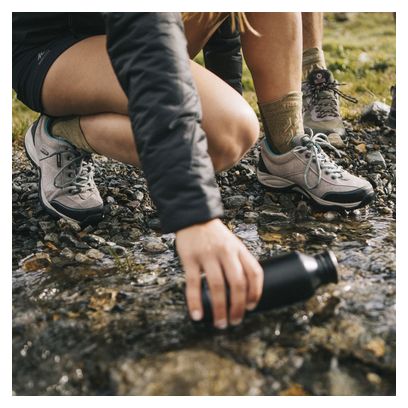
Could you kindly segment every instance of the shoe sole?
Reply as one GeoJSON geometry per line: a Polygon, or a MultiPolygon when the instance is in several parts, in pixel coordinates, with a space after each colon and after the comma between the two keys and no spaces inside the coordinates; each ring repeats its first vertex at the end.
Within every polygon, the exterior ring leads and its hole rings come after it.
{"type": "Polygon", "coordinates": [[[363,207],[372,201],[375,195],[374,192],[368,194],[360,201],[352,203],[335,203],[323,199],[305,190],[298,185],[282,178],[263,172],[258,169],[257,172],[257,176],[260,183],[273,191],[282,192],[298,192],[313,202],[314,206],[318,209],[327,210],[351,210],[363,207]]]}
{"type": "Polygon", "coordinates": [[[24,147],[26,155],[32,164],[38,171],[38,187],[40,204],[46,212],[55,218],[62,218],[67,219],[80,224],[81,226],[96,223],[103,218],[103,213],[99,215],[94,214],[87,217],[83,220],[79,221],[59,212],[51,205],[43,194],[41,183],[41,168],[37,157],[33,140],[33,136],[32,131],[33,125],[31,125],[27,131],[25,135],[24,143],[24,147]]]}

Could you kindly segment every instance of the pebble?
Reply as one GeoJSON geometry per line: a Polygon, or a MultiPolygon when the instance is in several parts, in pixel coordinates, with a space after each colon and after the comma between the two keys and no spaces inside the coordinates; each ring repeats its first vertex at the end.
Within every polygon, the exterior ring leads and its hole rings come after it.
{"type": "Polygon", "coordinates": [[[281,212],[276,212],[266,209],[260,212],[258,220],[260,224],[266,224],[274,222],[285,222],[289,221],[289,217],[283,213],[281,212]]]}
{"type": "Polygon", "coordinates": [[[84,236],[83,235],[82,240],[85,242],[94,247],[106,244],[106,240],[104,238],[94,234],[88,234],[84,236]]]}
{"type": "Polygon", "coordinates": [[[81,253],[77,253],[74,258],[76,262],[81,263],[91,263],[92,261],[89,257],[81,253]]]}
{"type": "Polygon", "coordinates": [[[168,248],[169,247],[160,240],[160,239],[152,237],[148,237],[143,243],[143,248],[146,252],[154,254],[165,252],[168,248]]]}
{"type": "Polygon", "coordinates": [[[101,260],[106,255],[100,251],[96,249],[92,248],[93,249],[90,249],[84,254],[88,257],[92,259],[99,260],[101,260]]]}
{"type": "Polygon", "coordinates": [[[81,231],[81,227],[78,223],[74,221],[61,218],[57,221],[57,224],[60,229],[70,231],[77,232],[81,231]]]}
{"type": "Polygon", "coordinates": [[[51,232],[52,233],[47,233],[44,237],[44,241],[49,241],[57,245],[59,242],[59,238],[57,233],[51,232]]]}
{"type": "Polygon", "coordinates": [[[328,139],[332,146],[338,149],[341,149],[345,147],[344,141],[342,140],[341,136],[337,133],[331,133],[328,135],[328,139]]]}
{"type": "Polygon", "coordinates": [[[226,209],[227,208],[239,208],[245,205],[247,201],[246,197],[241,195],[235,195],[228,197],[227,197],[224,201],[226,209]]]}
{"type": "Polygon", "coordinates": [[[333,232],[328,232],[326,231],[322,228],[317,228],[309,232],[308,236],[315,240],[326,242],[330,242],[336,239],[337,235],[333,232]]]}
{"type": "Polygon", "coordinates": [[[75,257],[75,253],[71,250],[69,248],[65,248],[61,251],[61,255],[70,260],[74,259],[75,257]]]}
{"type": "Polygon", "coordinates": [[[55,228],[55,224],[54,222],[46,221],[39,221],[39,223],[38,223],[41,229],[44,233],[47,233],[54,230],[55,228]]]}
{"type": "Polygon", "coordinates": [[[355,148],[356,151],[361,154],[366,154],[367,152],[367,148],[365,144],[363,143],[356,145],[355,148]]]}
{"type": "Polygon", "coordinates": [[[40,270],[46,268],[51,265],[51,261],[50,257],[47,253],[41,252],[40,253],[32,254],[22,260],[21,259],[20,265],[25,272],[30,272],[40,270]]]}
{"type": "Polygon", "coordinates": [[[254,212],[245,212],[244,215],[244,221],[247,223],[255,223],[257,221],[258,217],[258,213],[254,212]]]}
{"type": "Polygon", "coordinates": [[[388,117],[390,110],[390,106],[380,101],[376,101],[371,104],[365,107],[361,115],[361,121],[365,123],[370,123],[376,125],[381,125],[385,123],[388,117]]]}
{"type": "Polygon", "coordinates": [[[372,165],[376,165],[380,166],[384,168],[386,167],[386,163],[384,158],[380,151],[372,151],[368,153],[366,157],[367,162],[372,165]]]}

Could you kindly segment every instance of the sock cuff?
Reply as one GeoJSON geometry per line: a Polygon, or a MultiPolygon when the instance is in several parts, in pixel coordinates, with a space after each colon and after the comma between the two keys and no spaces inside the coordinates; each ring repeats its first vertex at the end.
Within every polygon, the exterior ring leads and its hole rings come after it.
{"type": "Polygon", "coordinates": [[[277,100],[270,101],[264,102],[258,102],[259,109],[265,112],[272,113],[276,113],[283,112],[297,108],[302,106],[302,92],[293,91],[289,93],[283,97],[277,100]]]}
{"type": "Polygon", "coordinates": [[[315,64],[322,68],[326,67],[324,54],[323,50],[317,47],[315,47],[304,50],[302,56],[302,65],[305,66],[313,65],[315,64]]]}

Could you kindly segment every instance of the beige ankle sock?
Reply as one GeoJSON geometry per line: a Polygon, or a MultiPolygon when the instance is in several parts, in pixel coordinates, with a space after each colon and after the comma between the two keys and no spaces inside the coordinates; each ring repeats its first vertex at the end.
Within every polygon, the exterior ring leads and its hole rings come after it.
{"type": "Polygon", "coordinates": [[[304,133],[302,113],[302,92],[291,92],[284,97],[272,102],[258,103],[265,132],[266,137],[269,145],[272,150],[277,153],[284,153],[292,149],[291,142],[294,136],[304,133]]]}
{"type": "Polygon", "coordinates": [[[302,76],[303,76],[302,80],[306,80],[309,73],[316,69],[325,69],[326,67],[325,59],[324,54],[322,50],[316,47],[314,48],[309,48],[303,52],[302,63],[302,76]]]}
{"type": "Polygon", "coordinates": [[[51,125],[51,133],[56,136],[61,137],[78,148],[91,153],[97,153],[88,143],[82,131],[80,124],[80,119],[78,115],[74,117],[64,118],[59,118],[54,120],[51,125]]]}

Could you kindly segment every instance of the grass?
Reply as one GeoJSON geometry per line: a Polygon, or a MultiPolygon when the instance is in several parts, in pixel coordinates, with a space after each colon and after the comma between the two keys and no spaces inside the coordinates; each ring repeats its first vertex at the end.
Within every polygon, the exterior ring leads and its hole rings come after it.
{"type": "MultiPolygon", "coordinates": [[[[396,57],[395,25],[392,13],[368,13],[350,13],[350,21],[342,22],[336,22],[333,13],[325,13],[324,47],[326,62],[337,80],[347,84],[340,89],[346,93],[354,96],[360,101],[357,105],[343,101],[341,105],[341,111],[344,118],[350,120],[354,120],[358,118],[363,107],[377,99],[390,105],[391,101],[389,89],[396,82],[396,57]]],[[[21,138],[28,126],[38,115],[17,100],[15,93],[13,91],[12,102],[13,106],[12,131],[13,140],[21,144],[21,138]]],[[[248,67],[244,64],[243,76],[244,96],[257,113],[258,112],[257,101],[248,67]]],[[[196,61],[202,64],[204,60],[201,53],[197,56],[196,61]]]]}

